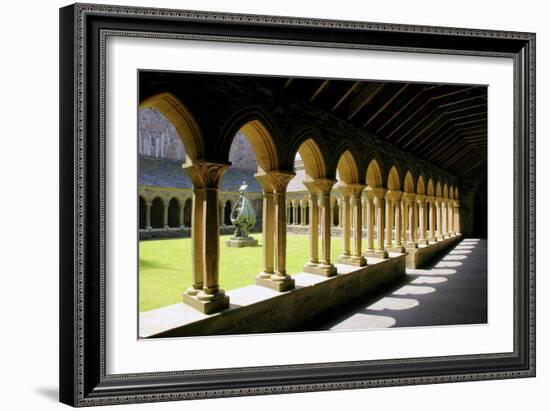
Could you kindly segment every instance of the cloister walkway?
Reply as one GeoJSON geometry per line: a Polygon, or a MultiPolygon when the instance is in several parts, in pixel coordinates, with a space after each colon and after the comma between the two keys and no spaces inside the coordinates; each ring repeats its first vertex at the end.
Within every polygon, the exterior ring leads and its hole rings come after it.
{"type": "Polygon", "coordinates": [[[422,269],[406,269],[407,275],[402,283],[387,290],[377,299],[364,302],[335,312],[321,323],[311,324],[307,329],[326,330],[343,330],[377,328],[416,326],[470,324],[487,322],[487,245],[485,239],[464,239],[448,252],[445,256],[428,268],[422,269]]]}

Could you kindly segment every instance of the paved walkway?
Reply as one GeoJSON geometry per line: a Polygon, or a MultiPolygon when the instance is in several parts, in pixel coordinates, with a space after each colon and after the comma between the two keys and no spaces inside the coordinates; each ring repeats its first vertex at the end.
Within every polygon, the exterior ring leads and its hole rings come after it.
{"type": "Polygon", "coordinates": [[[404,282],[393,288],[386,291],[382,297],[335,312],[320,323],[312,324],[307,329],[328,330],[341,330],[417,326],[487,323],[487,255],[486,240],[472,239],[464,239],[441,259],[430,267],[425,269],[408,269],[404,282]]]}

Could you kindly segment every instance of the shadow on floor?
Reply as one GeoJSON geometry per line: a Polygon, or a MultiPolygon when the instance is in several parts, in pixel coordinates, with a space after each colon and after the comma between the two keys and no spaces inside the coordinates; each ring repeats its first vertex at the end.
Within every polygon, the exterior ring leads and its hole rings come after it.
{"type": "Polygon", "coordinates": [[[444,325],[479,324],[487,323],[487,256],[486,239],[464,239],[443,257],[424,269],[407,269],[405,278],[401,282],[388,286],[381,290],[377,297],[366,300],[353,302],[307,324],[301,331],[331,330],[353,330],[379,328],[444,325]]]}

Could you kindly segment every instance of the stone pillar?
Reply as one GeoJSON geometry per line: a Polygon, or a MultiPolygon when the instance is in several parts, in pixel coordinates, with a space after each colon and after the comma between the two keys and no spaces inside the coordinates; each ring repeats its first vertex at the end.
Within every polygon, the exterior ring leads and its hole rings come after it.
{"type": "Polygon", "coordinates": [[[365,254],[368,257],[383,258],[387,258],[388,254],[384,247],[384,224],[385,200],[385,196],[386,190],[382,188],[372,188],[368,191],[371,191],[373,199],[375,211],[376,228],[377,240],[376,246],[374,252],[367,251],[365,254]]]}
{"type": "Polygon", "coordinates": [[[443,224],[442,203],[442,199],[438,197],[435,200],[435,206],[437,217],[437,228],[436,232],[437,240],[442,240],[445,238],[443,228],[443,224]]]}
{"type": "Polygon", "coordinates": [[[361,266],[366,265],[366,261],[362,254],[362,221],[361,194],[364,186],[357,184],[347,184],[339,187],[343,198],[342,202],[343,218],[343,231],[342,235],[343,243],[343,252],[337,263],[361,266]],[[353,219],[354,249],[352,254],[350,244],[352,221],[353,219]]]}
{"type": "Polygon", "coordinates": [[[401,206],[401,234],[402,244],[406,242],[407,240],[406,236],[407,222],[408,218],[407,217],[407,210],[406,203],[402,197],[401,206]]]}
{"type": "Polygon", "coordinates": [[[295,202],[293,202],[293,225],[298,225],[298,208],[295,202]]]}
{"type": "MultiPolygon", "coordinates": [[[[367,221],[367,253],[371,254],[375,252],[374,245],[374,219],[375,221],[374,211],[373,196],[366,197],[367,221]]],[[[370,191],[369,194],[373,194],[370,191]]]]}
{"type": "Polygon", "coordinates": [[[219,183],[223,174],[228,169],[228,164],[200,161],[194,164],[185,164],[184,168],[189,174],[194,186],[193,194],[192,229],[194,283],[192,288],[183,293],[184,302],[207,314],[217,312],[229,307],[229,298],[219,286],[219,183]],[[202,268],[202,290],[198,292],[198,268],[202,268]]]}
{"type": "Polygon", "coordinates": [[[449,238],[448,225],[448,217],[447,202],[446,198],[441,201],[442,214],[443,224],[442,223],[443,234],[444,238],[449,238]]]}
{"type": "Polygon", "coordinates": [[[309,203],[310,217],[309,221],[310,259],[306,264],[304,270],[305,272],[309,268],[316,268],[319,263],[318,250],[319,213],[318,200],[318,189],[314,183],[310,182],[304,182],[309,191],[309,203]]]}
{"type": "Polygon", "coordinates": [[[402,203],[401,198],[403,193],[400,191],[391,191],[389,197],[391,198],[393,209],[392,215],[395,221],[394,225],[395,227],[395,243],[390,249],[391,251],[396,252],[403,253],[405,250],[403,246],[402,239],[403,232],[402,211],[402,203]]]}
{"type": "Polygon", "coordinates": [[[305,267],[304,271],[310,273],[318,274],[326,276],[331,276],[336,275],[336,268],[331,263],[330,254],[331,222],[331,199],[330,195],[332,187],[336,181],[332,179],[324,178],[320,178],[312,181],[315,185],[319,194],[321,202],[321,257],[319,263],[316,267],[305,267]]]}
{"type": "Polygon", "coordinates": [[[419,246],[416,242],[416,228],[415,219],[416,215],[415,210],[415,194],[411,193],[406,193],[405,196],[406,196],[405,201],[406,201],[407,215],[409,231],[408,240],[406,244],[406,248],[416,248],[419,246]]]}
{"type": "Polygon", "coordinates": [[[450,200],[448,204],[449,216],[449,231],[451,236],[454,236],[455,234],[454,221],[454,201],[452,200],[450,200]]]}
{"type": "Polygon", "coordinates": [[[362,220],[363,213],[362,206],[362,193],[365,186],[359,185],[354,185],[350,187],[353,213],[353,218],[352,218],[354,230],[354,248],[350,262],[352,264],[358,266],[362,266],[366,265],[366,261],[362,254],[362,229],[363,225],[362,220]]]}
{"type": "Polygon", "coordinates": [[[427,245],[428,243],[426,235],[426,211],[425,207],[426,203],[426,195],[417,195],[416,200],[418,205],[419,223],[419,235],[418,244],[423,245],[427,245]]]}
{"type": "MultiPolygon", "coordinates": [[[[268,273],[263,273],[256,277],[256,281],[257,285],[267,287],[281,292],[289,290],[294,288],[294,280],[286,272],[286,189],[289,182],[294,177],[294,173],[283,171],[269,171],[264,174],[256,176],[266,191],[272,192],[274,196],[273,198],[274,208],[273,217],[267,219],[272,221],[274,229],[274,248],[273,246],[274,264],[273,273],[266,279],[267,275],[261,275],[268,273]]],[[[297,206],[294,211],[297,215],[297,206]]]]}
{"type": "Polygon", "coordinates": [[[339,211],[338,226],[338,227],[342,228],[343,224],[343,208],[342,201],[340,201],[338,211],[339,211]]]}
{"type": "Polygon", "coordinates": [[[429,243],[432,243],[436,242],[435,227],[435,206],[434,197],[432,196],[427,198],[427,202],[428,202],[430,206],[429,215],[429,228],[430,226],[429,235],[429,243]]]}
{"type": "Polygon", "coordinates": [[[460,219],[460,204],[458,200],[455,200],[454,204],[455,210],[454,214],[455,220],[455,231],[457,235],[460,234],[461,234],[460,219]]]}
{"type": "Polygon", "coordinates": [[[385,247],[388,251],[392,248],[393,244],[392,240],[393,224],[393,218],[392,205],[391,196],[387,194],[386,196],[385,215],[385,236],[386,242],[385,247]]]}
{"type": "Polygon", "coordinates": [[[302,200],[301,203],[301,225],[303,226],[307,225],[306,222],[306,206],[307,200],[302,200]]]}
{"type": "Polygon", "coordinates": [[[365,196],[363,194],[361,198],[362,212],[362,218],[363,228],[368,228],[367,223],[367,200],[365,196]]]}
{"type": "Polygon", "coordinates": [[[350,219],[351,215],[350,204],[350,193],[349,189],[345,186],[339,187],[342,197],[341,205],[342,225],[342,245],[343,243],[342,255],[339,257],[338,262],[344,264],[348,263],[351,257],[350,248],[350,244],[351,224],[350,219]]]}
{"type": "Polygon", "coordinates": [[[179,207],[178,212],[178,225],[180,228],[184,228],[184,202],[182,202],[179,207]]]}
{"type": "Polygon", "coordinates": [[[166,231],[167,230],[169,229],[168,221],[168,217],[169,203],[167,202],[165,202],[163,208],[163,227],[166,231]]]}
{"type": "Polygon", "coordinates": [[[145,212],[145,226],[146,230],[150,230],[152,229],[151,222],[151,212],[152,202],[147,201],[146,203],[145,212]]]}
{"type": "Polygon", "coordinates": [[[257,175],[256,177],[264,189],[263,194],[262,221],[262,232],[263,254],[263,271],[258,276],[259,278],[268,279],[274,274],[274,262],[275,226],[275,208],[273,188],[257,175]]]}

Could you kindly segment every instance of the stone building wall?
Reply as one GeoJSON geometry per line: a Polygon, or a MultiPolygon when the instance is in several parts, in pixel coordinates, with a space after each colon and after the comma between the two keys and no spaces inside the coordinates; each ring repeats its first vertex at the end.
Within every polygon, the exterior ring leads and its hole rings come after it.
{"type": "MultiPolygon", "coordinates": [[[[140,155],[164,159],[184,161],[185,157],[185,149],[174,127],[162,114],[155,110],[147,108],[139,111],[138,119],[139,127],[138,131],[139,137],[138,146],[140,155]]],[[[250,144],[244,135],[239,132],[236,135],[231,147],[229,158],[233,167],[247,170],[256,171],[257,167],[256,160],[250,144]]]]}

